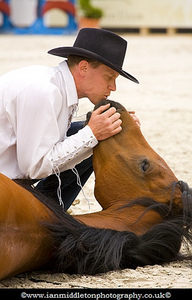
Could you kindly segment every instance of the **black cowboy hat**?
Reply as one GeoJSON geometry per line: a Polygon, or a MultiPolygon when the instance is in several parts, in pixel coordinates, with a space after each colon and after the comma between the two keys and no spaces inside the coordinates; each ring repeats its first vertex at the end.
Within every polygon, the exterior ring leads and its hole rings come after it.
{"type": "Polygon", "coordinates": [[[67,58],[70,55],[75,55],[84,57],[92,59],[100,62],[106,65],[114,70],[124,77],[129,79],[136,83],[139,83],[137,79],[128,73],[122,70],[122,67],[127,47],[127,43],[124,39],[117,35],[109,31],[101,29],[91,28],[82,28],[79,32],[75,41],[73,47],[62,47],[51,49],[48,53],[50,54],[67,58]]]}

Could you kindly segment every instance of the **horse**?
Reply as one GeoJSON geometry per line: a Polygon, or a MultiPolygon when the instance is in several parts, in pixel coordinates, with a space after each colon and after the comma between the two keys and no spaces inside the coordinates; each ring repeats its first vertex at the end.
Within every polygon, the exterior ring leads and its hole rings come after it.
{"type": "Polygon", "coordinates": [[[192,191],[186,183],[178,180],[165,162],[149,145],[127,110],[119,103],[108,100],[102,100],[95,108],[101,105],[109,103],[120,113],[122,122],[122,131],[116,135],[100,142],[93,150],[93,164],[95,175],[95,196],[103,209],[97,212],[73,216],[63,211],[61,206],[52,199],[39,192],[25,180],[12,180],[0,173],[0,189],[1,193],[0,210],[0,281],[24,272],[40,269],[47,269],[56,272],[62,272],[84,274],[93,274],[141,266],[167,263],[178,259],[191,258],[189,254],[183,255],[179,253],[182,242],[192,243],[192,191]]]}
{"type": "MultiPolygon", "coordinates": [[[[83,221],[91,226],[114,229],[119,231],[130,230],[139,235],[143,234],[152,226],[158,222],[162,222],[162,215],[150,208],[146,214],[144,206],[150,206],[154,200],[158,203],[163,204],[167,206],[172,205],[170,211],[176,214],[181,214],[183,205],[181,201],[181,190],[182,182],[178,180],[167,164],[150,146],[142,134],[140,129],[131,117],[127,110],[120,104],[116,102],[108,100],[104,100],[94,107],[96,109],[101,105],[109,103],[121,114],[121,119],[123,122],[123,130],[117,135],[103,141],[96,146],[93,151],[93,164],[95,176],[95,197],[102,207],[103,211],[76,217],[77,219],[83,221]],[[133,199],[136,199],[137,205],[133,205],[133,199]],[[114,215],[116,216],[114,223],[114,215]]],[[[89,112],[87,122],[91,116],[89,112]]],[[[190,188],[187,192],[191,193],[190,188]]]]}

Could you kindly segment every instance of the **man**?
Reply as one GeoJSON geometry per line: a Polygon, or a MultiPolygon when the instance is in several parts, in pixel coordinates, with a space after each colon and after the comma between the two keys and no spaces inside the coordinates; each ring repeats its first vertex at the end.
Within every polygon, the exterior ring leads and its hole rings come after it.
{"type": "Polygon", "coordinates": [[[83,127],[82,123],[71,123],[71,119],[77,108],[80,98],[86,97],[94,104],[109,97],[111,92],[116,90],[116,78],[120,75],[137,83],[137,79],[121,69],[126,51],[127,42],[116,34],[108,31],[99,29],[85,28],[79,32],[73,47],[63,47],[50,50],[50,54],[68,58],[57,67],[52,68],[41,66],[32,66],[9,72],[0,78],[0,172],[13,179],[28,179],[32,183],[40,180],[36,188],[60,202],[67,209],[73,202],[80,190],[80,186],[84,184],[93,171],[91,157],[93,148],[98,142],[116,134],[122,130],[121,125],[120,114],[113,108],[108,109],[108,105],[102,106],[94,111],[87,126],[83,127]],[[81,184],[78,185],[76,175],[80,177],[81,184]]]}

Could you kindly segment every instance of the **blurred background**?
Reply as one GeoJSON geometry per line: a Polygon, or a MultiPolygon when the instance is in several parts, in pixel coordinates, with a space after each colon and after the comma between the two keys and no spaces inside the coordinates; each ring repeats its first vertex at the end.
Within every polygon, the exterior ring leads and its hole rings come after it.
{"type": "MultiPolygon", "coordinates": [[[[111,30],[121,35],[128,43],[128,49],[124,62],[123,69],[137,78],[141,84],[138,85],[120,76],[117,80],[117,91],[111,95],[110,99],[120,102],[129,110],[135,110],[141,122],[141,129],[145,137],[154,150],[163,157],[179,179],[185,181],[192,187],[192,49],[192,0],[67,0],[0,0],[0,75],[17,68],[35,64],[55,66],[61,62],[62,58],[47,54],[48,50],[56,47],[73,45],[78,30],[82,27],[98,27],[111,30]]],[[[186,264],[174,264],[166,273],[164,268],[150,267],[146,269],[140,268],[134,270],[134,279],[130,275],[130,270],[122,273],[113,273],[104,277],[95,277],[69,278],[65,275],[34,275],[25,277],[19,276],[2,286],[23,287],[62,287],[66,281],[67,287],[100,287],[101,283],[108,281],[108,287],[139,287],[146,288],[153,287],[174,288],[172,287],[191,288],[191,269],[187,270],[186,264]]],[[[92,212],[101,209],[94,197],[94,173],[84,187],[85,196],[89,199],[92,212]]],[[[94,107],[88,99],[80,99],[79,108],[76,119],[84,119],[86,113],[94,107]]],[[[80,204],[73,207],[73,213],[82,213],[91,212],[82,191],[78,196],[80,204]]]]}
{"type": "MultiPolygon", "coordinates": [[[[128,110],[135,110],[142,123],[142,131],[150,144],[167,162],[179,178],[192,184],[192,178],[191,174],[192,164],[190,159],[192,152],[192,62],[192,0],[72,0],[68,1],[62,0],[0,0],[0,76],[13,69],[33,64],[38,64],[50,66],[56,66],[61,62],[62,58],[46,54],[48,50],[56,47],[73,45],[78,30],[82,27],[99,27],[111,30],[121,35],[128,43],[128,50],[124,62],[123,69],[137,78],[141,84],[137,85],[119,75],[117,81],[117,91],[109,98],[122,103],[128,110]]],[[[94,108],[88,99],[81,99],[77,117],[85,117],[86,112],[94,108]]],[[[87,194],[93,193],[92,189],[88,188],[87,194]]]]}
{"type": "Polygon", "coordinates": [[[5,33],[28,34],[73,34],[81,27],[101,27],[115,31],[144,34],[151,33],[192,33],[192,0],[117,0],[59,0],[0,0],[0,32],[5,33]]]}

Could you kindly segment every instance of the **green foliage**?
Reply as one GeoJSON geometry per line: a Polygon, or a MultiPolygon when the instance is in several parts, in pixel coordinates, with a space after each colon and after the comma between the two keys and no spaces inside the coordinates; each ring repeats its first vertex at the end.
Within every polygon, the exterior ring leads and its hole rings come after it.
{"type": "Polygon", "coordinates": [[[102,17],[103,15],[103,11],[100,9],[92,6],[90,2],[90,0],[79,0],[80,7],[85,17],[89,18],[93,18],[98,19],[102,17]]]}

